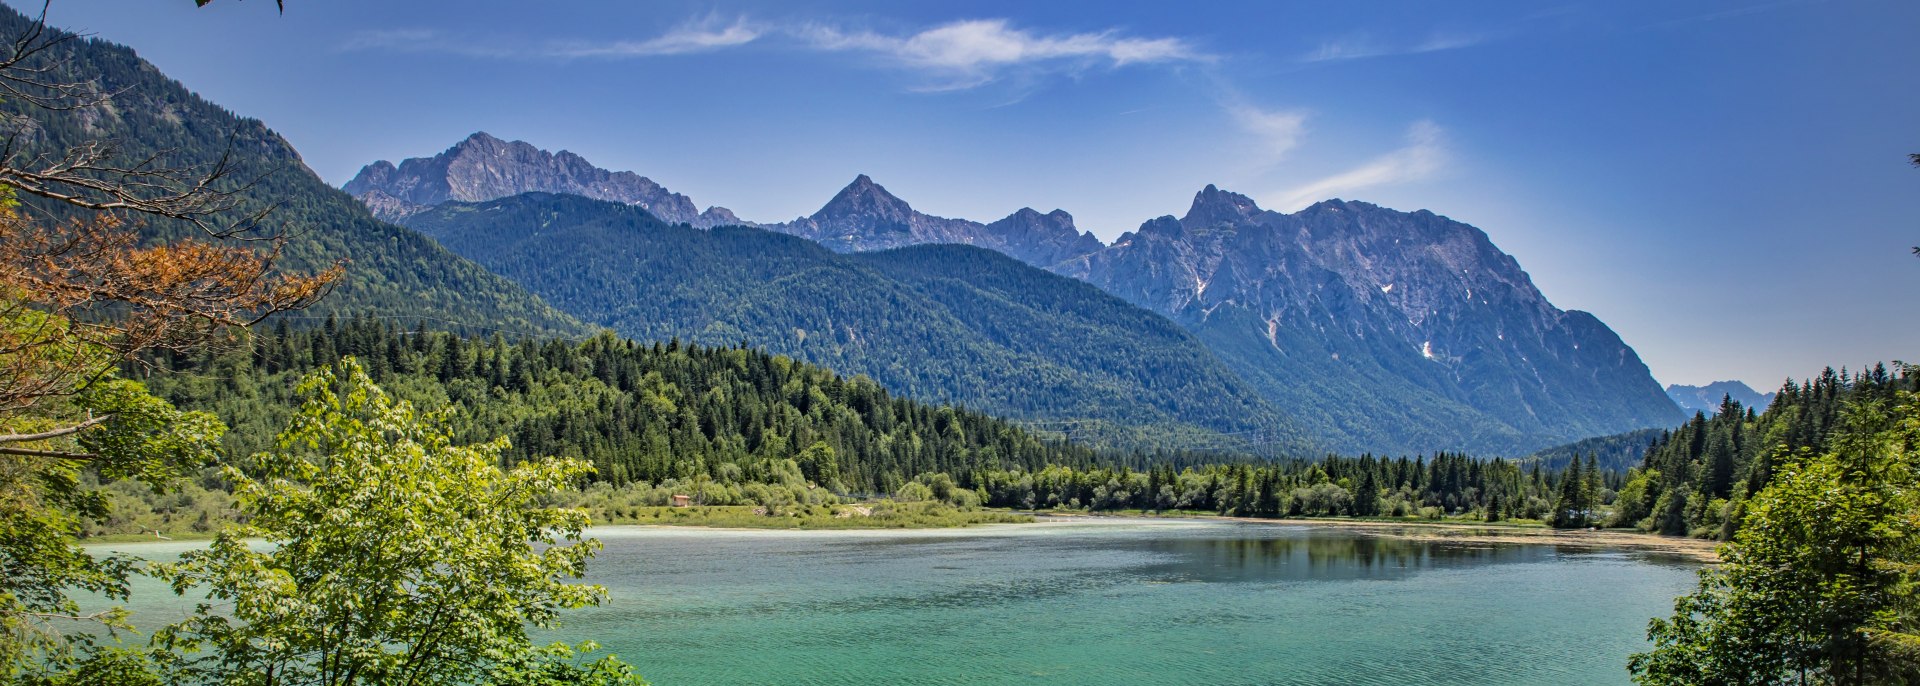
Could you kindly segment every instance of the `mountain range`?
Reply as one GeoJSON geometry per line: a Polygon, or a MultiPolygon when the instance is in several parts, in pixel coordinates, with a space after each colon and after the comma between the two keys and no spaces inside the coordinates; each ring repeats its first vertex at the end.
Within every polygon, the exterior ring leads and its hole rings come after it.
{"type": "Polygon", "coordinates": [[[991,224],[922,214],[862,174],[813,214],[780,223],[763,224],[742,220],[725,208],[711,207],[698,213],[692,200],[634,172],[608,172],[569,152],[549,153],[523,141],[508,142],[479,131],[432,157],[405,159],[397,165],[384,159],[365,166],[343,187],[383,219],[396,222],[424,209],[447,201],[478,202],[529,192],[564,193],[641,207],[666,222],[704,228],[725,225],[754,226],[807,238],[839,252],[860,252],[931,243],[975,245],[997,251],[1043,268],[1101,249],[1104,243],[1090,233],[1076,230],[1071,215],[1059,209],[1044,214],[1027,207],[991,224]]]}
{"type": "MultiPolygon", "coordinates": [[[[368,165],[345,191],[328,187],[276,132],[200,98],[125,47],[98,40],[70,40],[42,55],[49,78],[94,82],[120,96],[70,115],[0,101],[22,153],[47,154],[106,139],[128,158],[158,157],[175,166],[228,164],[236,178],[259,179],[242,193],[240,211],[276,205],[270,221],[290,237],[279,266],[305,272],[345,261],[348,273],[333,294],[301,319],[350,314],[458,330],[495,330],[519,336],[578,336],[604,325],[634,336],[754,344],[871,377],[902,393],[998,412],[1072,437],[1089,436],[1155,447],[1271,447],[1288,453],[1319,449],[1408,453],[1448,450],[1515,454],[1588,436],[1672,424],[1678,415],[1631,350],[1591,315],[1553,308],[1514,261],[1477,229],[1427,212],[1404,213],[1357,202],[1330,201],[1293,214],[1264,211],[1244,197],[1209,186],[1181,218],[1157,217],[1109,245],[1076,228],[1067,212],[1021,209],[990,223],[925,215],[863,175],[809,216],[754,228],[722,207],[697,211],[692,200],[638,174],[598,169],[579,156],[476,134],[439,156],[368,165]],[[440,238],[384,221],[407,220],[440,238]]],[[[154,241],[191,236],[191,227],[157,220],[143,228],[154,241]]],[[[0,11],[0,30],[25,31],[27,17],[0,11]]]]}
{"type": "Polygon", "coordinates": [[[365,166],[343,189],[358,198],[382,220],[397,221],[416,212],[448,201],[482,201],[529,192],[562,193],[638,206],[666,221],[703,227],[744,224],[726,208],[712,207],[700,212],[688,197],[668,190],[648,178],[627,171],[613,172],[595,167],[580,156],[564,150],[554,154],[522,141],[507,142],[479,131],[437,156],[406,159],[397,166],[383,159],[365,166]]]}
{"type": "Polygon", "coordinates": [[[1344,445],[1377,445],[1379,417],[1412,418],[1401,437],[1405,444],[1506,452],[1577,438],[1670,424],[1680,416],[1635,353],[1596,317],[1551,306],[1512,257],[1498,250],[1480,229],[1425,211],[1406,213],[1359,202],[1329,200],[1291,214],[1263,210],[1246,197],[1209,186],[1198,193],[1183,218],[1158,217],[1099,251],[1058,268],[1179,322],[1202,339],[1271,400],[1304,416],[1328,417],[1318,428],[1344,445]]]}
{"type": "Polygon", "coordinates": [[[1667,386],[1666,393],[1677,405],[1687,412],[1704,412],[1710,415],[1718,413],[1724,399],[1729,398],[1745,407],[1763,411],[1770,406],[1776,394],[1771,392],[1763,394],[1756,391],[1743,382],[1735,380],[1718,381],[1702,386],[1696,386],[1675,384],[1667,386]]]}
{"type": "MultiPolygon", "coordinates": [[[[1425,211],[1401,212],[1361,202],[1329,200],[1292,214],[1262,210],[1249,198],[1210,186],[1199,192],[1183,217],[1161,216],[1108,244],[1075,228],[1067,212],[1024,209],[991,224],[925,215],[862,174],[810,216],[756,227],[806,238],[836,253],[864,253],[932,243],[984,247],[1030,265],[1083,281],[1185,328],[1244,387],[1288,420],[1277,433],[1303,431],[1332,449],[1402,452],[1444,449],[1518,454],[1588,436],[1670,425],[1681,416],[1631,348],[1593,315],[1554,308],[1518,264],[1477,228],[1425,211]]],[[[370,165],[346,187],[372,206],[396,190],[427,201],[416,189],[458,188],[467,198],[569,187],[569,179],[606,178],[626,172],[541,173],[547,159],[583,160],[477,134],[434,157],[370,165]],[[484,170],[471,179],[461,170],[484,170]]],[[[604,309],[575,307],[564,293],[593,293],[610,287],[606,272],[589,284],[555,285],[648,230],[637,228],[595,241],[551,239],[568,227],[543,219],[540,234],[573,252],[544,254],[541,275],[505,271],[568,311],[632,335],[711,335],[707,329],[630,327],[604,309]]],[[[499,249],[461,238],[462,222],[488,214],[471,207],[426,218],[418,207],[401,219],[499,271],[499,249]]],[[[794,349],[804,359],[851,371],[876,367],[873,350],[837,348],[831,353],[794,349]]],[[[488,218],[473,232],[495,243],[537,225],[503,226],[488,218]]],[[[567,209],[577,221],[604,222],[610,210],[567,209]]],[[[603,199],[643,209],[655,201],[603,194],[603,199]]],[[[709,280],[696,273],[673,289],[707,289],[709,280]]],[[[665,223],[702,227],[683,213],[657,216],[665,223]]],[[[984,397],[960,393],[942,398],[997,407],[984,397]]],[[[637,271],[626,276],[642,287],[664,285],[637,271]]],[[[764,258],[748,249],[729,257],[743,262],[764,258]]],[[[940,365],[952,362],[928,356],[917,363],[940,365]]],[[[1066,340],[1068,356],[1087,349],[1066,340]]],[[[776,338],[751,342],[780,347],[776,338]]],[[[1054,326],[1043,316],[1032,326],[1054,326]]]]}
{"type": "Polygon", "coordinates": [[[560,194],[528,193],[480,203],[448,202],[407,217],[408,224],[564,309],[640,341],[675,339],[716,346],[743,342],[851,374],[863,374],[902,394],[1028,420],[1028,425],[1092,442],[1133,447],[1309,450],[1307,433],[1240,379],[1186,329],[1082,282],[1030,267],[997,252],[971,246],[930,244],[873,252],[839,254],[809,240],[751,227],[701,229],[666,223],[636,206],[560,194]],[[1258,434],[1261,441],[1232,440],[1258,434]]]}

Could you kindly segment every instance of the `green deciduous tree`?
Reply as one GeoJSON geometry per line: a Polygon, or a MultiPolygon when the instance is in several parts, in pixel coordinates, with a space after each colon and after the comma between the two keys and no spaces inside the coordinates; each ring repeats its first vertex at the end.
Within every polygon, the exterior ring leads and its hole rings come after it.
{"type": "Polygon", "coordinates": [[[1866,397],[1856,400],[1824,454],[1805,452],[1781,458],[1771,483],[1749,501],[1745,525],[1723,550],[1724,566],[1703,571],[1699,590],[1678,600],[1673,618],[1653,621],[1649,631],[1655,649],[1633,657],[1629,666],[1638,682],[1646,684],[1826,684],[1915,683],[1920,666],[1911,653],[1915,631],[1914,576],[1920,559],[1920,484],[1914,462],[1920,442],[1920,394],[1900,392],[1897,401],[1866,397]]]}
{"type": "Polygon", "coordinates": [[[162,489],[183,471],[210,462],[224,428],[210,413],[180,411],[147,393],[139,383],[108,378],[60,400],[37,403],[35,414],[0,415],[0,428],[25,425],[30,430],[13,436],[42,436],[14,442],[16,452],[0,459],[0,579],[0,679],[21,677],[23,672],[61,669],[77,656],[73,649],[91,644],[94,635],[64,625],[95,622],[114,629],[127,628],[125,612],[116,608],[83,614],[72,594],[77,590],[123,601],[128,595],[127,579],[136,562],[120,556],[96,557],[75,544],[75,534],[86,520],[107,515],[107,498],[84,482],[82,470],[89,465],[104,479],[133,478],[162,489]]]}
{"type": "Polygon", "coordinates": [[[578,460],[527,460],[507,470],[499,467],[505,440],[457,446],[437,418],[420,416],[408,402],[391,400],[350,357],[334,368],[314,372],[299,386],[304,402],[273,449],[223,470],[249,523],[223,531],[211,546],[162,569],[178,593],[203,590],[208,597],[195,616],[156,635],[157,645],[201,656],[184,666],[186,678],[236,684],[387,684],[522,681],[547,684],[561,674],[594,675],[615,683],[639,683],[614,662],[575,666],[565,648],[536,648],[527,637],[527,626],[551,626],[561,610],[597,604],[605,595],[601,587],[576,583],[599,544],[581,535],[588,519],[581,510],[545,507],[541,500],[591,472],[578,460]]]}

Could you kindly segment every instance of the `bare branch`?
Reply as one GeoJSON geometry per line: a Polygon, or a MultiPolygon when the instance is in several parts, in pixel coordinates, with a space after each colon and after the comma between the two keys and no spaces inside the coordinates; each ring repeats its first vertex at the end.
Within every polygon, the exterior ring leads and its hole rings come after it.
{"type": "Polygon", "coordinates": [[[97,459],[98,455],[90,453],[83,453],[26,449],[0,446],[0,455],[10,455],[44,457],[80,461],[85,461],[97,459]]]}
{"type": "Polygon", "coordinates": [[[100,104],[114,97],[118,93],[103,91],[90,82],[61,80],[53,75],[63,72],[67,62],[59,59],[44,59],[50,49],[82,37],[78,34],[55,30],[50,33],[46,24],[46,11],[50,4],[48,0],[28,29],[10,43],[5,54],[0,56],[0,96],[23,101],[43,109],[61,111],[82,109],[100,104]]]}
{"type": "Polygon", "coordinates": [[[161,160],[178,152],[165,149],[139,160],[119,161],[119,147],[111,140],[88,141],[70,148],[58,156],[24,156],[17,134],[8,136],[0,151],[0,181],[23,193],[95,211],[123,211],[187,221],[211,237],[271,240],[273,235],[252,236],[276,205],[271,205],[222,224],[212,218],[238,209],[247,193],[281,168],[277,167],[250,179],[233,179],[236,165],[233,158],[236,133],[230,134],[226,149],[213,164],[181,167],[166,166],[161,160]]]}
{"type": "Polygon", "coordinates": [[[30,434],[10,434],[0,435],[0,443],[28,442],[53,439],[78,433],[92,427],[113,419],[114,414],[107,414],[87,420],[78,424],[63,428],[30,434]]]}
{"type": "MultiPolygon", "coordinates": [[[[236,179],[235,148],[238,130],[229,133],[226,150],[212,164],[175,166],[164,161],[180,151],[165,149],[139,159],[122,160],[120,147],[110,139],[88,141],[54,153],[28,153],[20,131],[10,132],[0,153],[0,182],[23,194],[95,211],[121,211],[182,220],[212,237],[270,240],[256,235],[272,206],[221,223],[213,218],[237,209],[245,196],[265,178],[281,170],[276,167],[252,179],[236,179]]],[[[58,48],[80,36],[46,26],[44,5],[40,16],[0,51],[0,98],[25,102],[41,110],[58,112],[101,107],[127,90],[103,90],[90,80],[69,76],[69,59],[58,48]]]]}

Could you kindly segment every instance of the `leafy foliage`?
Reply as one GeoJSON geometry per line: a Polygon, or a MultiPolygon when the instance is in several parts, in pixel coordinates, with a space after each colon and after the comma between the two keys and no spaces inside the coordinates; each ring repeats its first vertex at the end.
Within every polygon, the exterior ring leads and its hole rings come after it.
{"type": "Polygon", "coordinates": [[[1126,467],[1082,469],[1058,466],[1032,471],[996,471],[977,474],[975,480],[991,506],[1110,510],[1195,511],[1246,517],[1333,516],[1374,517],[1431,517],[1477,513],[1485,520],[1543,519],[1557,485],[1566,475],[1524,469],[1506,460],[1483,461],[1456,454],[1441,454],[1430,459],[1398,459],[1328,457],[1313,461],[1200,465],[1178,470],[1165,462],[1137,471],[1126,467]]]}
{"type": "Polygon", "coordinates": [[[1749,499],[1769,484],[1781,461],[1803,450],[1824,454],[1842,423],[1843,410],[1854,403],[1891,400],[1898,392],[1914,389],[1919,381],[1908,369],[1892,373],[1882,364],[1857,374],[1829,369],[1805,382],[1786,381],[1770,407],[1759,413],[1729,400],[1712,418],[1700,412],[1689,422],[1653,441],[1640,468],[1630,474],[1610,523],[1614,526],[1632,526],[1657,533],[1731,539],[1744,519],[1749,499]]]}
{"type": "MultiPolygon", "coordinates": [[[[112,629],[126,628],[125,613],[116,608],[83,615],[74,593],[95,593],[114,600],[125,600],[129,590],[127,579],[135,562],[119,556],[97,557],[75,543],[86,522],[107,515],[107,496],[88,485],[82,471],[86,463],[61,456],[19,455],[0,459],[0,577],[7,580],[0,588],[0,677],[22,677],[25,673],[61,668],[94,643],[91,633],[63,631],[63,625],[98,623],[112,629]]],[[[179,474],[210,462],[225,428],[208,413],[180,411],[147,393],[140,384],[118,379],[97,383],[65,403],[75,409],[113,415],[113,419],[82,433],[39,442],[54,449],[64,445],[88,451],[92,470],[109,478],[132,479],[164,491],[179,474]]],[[[0,426],[18,426],[30,422],[10,421],[0,426]]]]}
{"type": "Polygon", "coordinates": [[[1856,392],[1821,452],[1804,449],[1779,453],[1775,474],[1752,500],[1745,524],[1731,543],[1723,547],[1723,567],[1702,571],[1699,591],[1677,600],[1673,618],[1653,621],[1648,633],[1656,648],[1634,657],[1629,665],[1638,682],[1648,684],[1893,684],[1920,681],[1920,662],[1913,649],[1916,631],[1915,574],[1920,564],[1920,487],[1915,460],[1920,454],[1920,394],[1899,390],[1891,400],[1875,392],[1856,392]]]}
{"type": "Polygon", "coordinates": [[[1050,464],[1085,466],[1099,458],[1089,449],[1047,440],[986,414],[899,399],[869,379],[842,377],[821,368],[745,348],[710,348],[671,342],[644,345],[603,334],[578,343],[465,337],[454,334],[393,329],[385,320],[363,319],[308,329],[276,328],[248,351],[163,355],[153,360],[157,373],[151,382],[165,398],[235,418],[226,446],[233,455],[265,450],[291,403],[292,379],[325,367],[344,353],[354,355],[378,384],[422,407],[446,411],[454,437],[471,442],[503,435],[513,443],[502,454],[512,461],[547,455],[585,460],[597,469],[598,479],[614,484],[707,479],[721,484],[812,482],[858,493],[891,493],[920,473],[968,474],[979,469],[1037,469],[1050,464]]]}
{"type": "MultiPolygon", "coordinates": [[[[220,683],[473,683],[494,679],[543,684],[557,677],[571,651],[536,651],[525,633],[528,626],[551,626],[560,610],[598,604],[605,590],[575,582],[599,544],[581,538],[588,516],[581,510],[544,507],[540,501],[591,471],[576,460],[524,460],[508,470],[498,467],[505,440],[458,446],[437,420],[382,392],[350,357],[336,367],[317,370],[298,386],[304,402],[272,450],[224,470],[248,523],[226,529],[208,549],[190,551],[162,572],[181,594],[203,586],[210,602],[199,604],[196,616],[157,635],[160,645],[210,654],[183,667],[189,675],[220,683]],[[268,543],[265,550],[254,549],[253,537],[268,543]]],[[[608,673],[604,665],[584,669],[608,673]]]]}

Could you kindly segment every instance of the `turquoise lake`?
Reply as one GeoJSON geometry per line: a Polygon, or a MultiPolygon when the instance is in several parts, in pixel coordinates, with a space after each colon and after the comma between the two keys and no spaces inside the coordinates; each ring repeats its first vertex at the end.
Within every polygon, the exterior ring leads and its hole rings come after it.
{"type": "MultiPolygon", "coordinates": [[[[605,526],[593,531],[606,545],[589,578],[611,591],[607,606],[571,614],[565,626],[542,639],[593,639],[635,665],[656,685],[841,684],[1623,684],[1626,656],[1643,648],[1647,621],[1670,612],[1673,597],[1691,590],[1699,564],[1656,554],[1486,543],[1411,541],[1354,529],[1194,520],[1093,520],[930,531],[779,532],[605,526]]],[[[136,623],[147,625],[171,619],[188,604],[153,586],[138,591],[136,623]]],[[[184,543],[106,546],[153,556],[169,556],[184,543]]]]}

